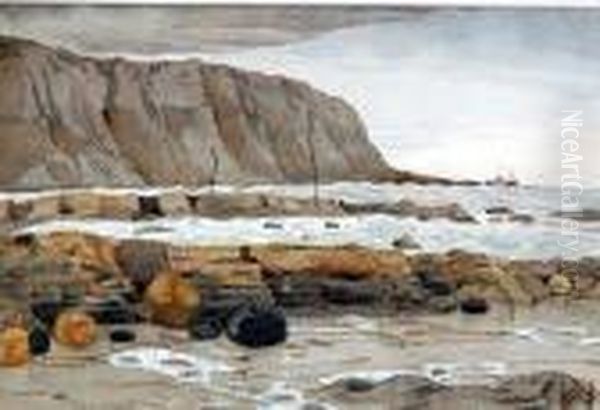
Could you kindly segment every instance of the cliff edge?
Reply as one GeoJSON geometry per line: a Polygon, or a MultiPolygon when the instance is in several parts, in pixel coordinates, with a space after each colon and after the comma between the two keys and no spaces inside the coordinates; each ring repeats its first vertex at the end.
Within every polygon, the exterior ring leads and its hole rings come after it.
{"type": "Polygon", "coordinates": [[[0,187],[4,189],[102,185],[201,185],[210,182],[214,175],[219,183],[298,182],[312,181],[316,172],[321,181],[352,180],[380,180],[394,174],[375,147],[370,143],[364,126],[356,112],[342,100],[325,94],[304,83],[279,76],[271,76],[193,60],[179,61],[133,62],[121,58],[99,59],[80,56],[62,49],[53,49],[30,41],[0,36],[0,187]]]}

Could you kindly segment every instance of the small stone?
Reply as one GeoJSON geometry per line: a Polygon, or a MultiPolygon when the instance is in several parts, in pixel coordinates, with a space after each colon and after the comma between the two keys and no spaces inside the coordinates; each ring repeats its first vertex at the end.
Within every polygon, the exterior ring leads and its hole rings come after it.
{"type": "Polygon", "coordinates": [[[394,248],[399,249],[421,249],[421,245],[410,235],[407,232],[400,237],[396,239],[393,240],[392,245],[394,248]]]}
{"type": "Polygon", "coordinates": [[[113,329],[109,335],[109,339],[114,343],[127,343],[134,342],[137,338],[136,333],[130,330],[126,329],[113,329]]]}
{"type": "Polygon", "coordinates": [[[139,206],[138,217],[141,218],[153,218],[165,216],[163,210],[161,206],[160,197],[155,195],[143,195],[138,197],[138,208],[139,206]]]}
{"type": "Polygon", "coordinates": [[[470,297],[460,301],[459,307],[462,312],[468,314],[486,314],[489,310],[489,304],[486,299],[477,297],[470,297]]]}
{"type": "Polygon", "coordinates": [[[280,223],[272,221],[266,221],[265,223],[264,221],[263,228],[266,229],[277,230],[281,230],[283,229],[283,225],[280,223]]]}
{"type": "Polygon", "coordinates": [[[512,209],[506,206],[492,206],[494,207],[487,208],[485,211],[486,214],[491,215],[506,215],[511,214],[513,213],[512,209]]]}
{"type": "Polygon", "coordinates": [[[457,307],[457,302],[454,296],[433,296],[428,302],[428,306],[431,311],[437,313],[449,313],[455,311],[457,307]]]}
{"type": "Polygon", "coordinates": [[[565,296],[571,293],[573,289],[573,285],[569,278],[562,274],[556,274],[551,277],[549,283],[550,291],[553,296],[565,296]]]}
{"type": "Polygon", "coordinates": [[[224,330],[224,326],[222,321],[218,314],[210,314],[213,312],[207,312],[203,309],[199,309],[192,317],[190,320],[188,329],[190,337],[194,340],[202,341],[205,340],[212,340],[218,338],[224,330]]]}
{"type": "Polygon", "coordinates": [[[334,221],[325,221],[324,225],[325,229],[340,229],[340,224],[334,221]]]}
{"type": "Polygon", "coordinates": [[[512,222],[522,223],[527,224],[533,223],[535,220],[533,216],[528,214],[524,214],[520,213],[522,214],[514,214],[509,216],[508,220],[512,222]]]}
{"type": "Polygon", "coordinates": [[[221,324],[218,320],[214,319],[210,319],[195,323],[190,326],[189,331],[190,337],[194,340],[200,341],[217,339],[221,335],[223,328],[221,324]]]}
{"type": "Polygon", "coordinates": [[[355,377],[351,377],[343,380],[343,385],[346,390],[353,393],[360,393],[367,392],[372,390],[376,387],[376,383],[371,380],[362,378],[355,377]]]}

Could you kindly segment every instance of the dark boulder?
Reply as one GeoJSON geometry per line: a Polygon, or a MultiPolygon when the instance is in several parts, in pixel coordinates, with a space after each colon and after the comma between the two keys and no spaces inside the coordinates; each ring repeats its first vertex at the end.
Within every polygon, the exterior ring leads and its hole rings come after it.
{"type": "Polygon", "coordinates": [[[138,197],[138,203],[139,209],[138,214],[139,218],[146,218],[163,217],[164,215],[160,202],[160,197],[155,195],[143,195],[138,197]]]}
{"type": "Polygon", "coordinates": [[[38,356],[46,354],[50,351],[51,347],[51,341],[50,337],[48,333],[42,326],[38,325],[34,325],[32,329],[29,332],[29,338],[28,336],[30,354],[33,356],[38,356]]]}
{"type": "Polygon", "coordinates": [[[58,316],[65,308],[65,306],[61,298],[49,298],[43,298],[36,300],[31,304],[30,309],[33,316],[42,323],[48,328],[52,328],[58,316]]]}
{"type": "Polygon", "coordinates": [[[237,309],[228,320],[226,328],[229,339],[238,344],[251,348],[258,348],[272,346],[284,342],[287,338],[288,331],[286,318],[282,310],[276,307],[272,306],[249,305],[237,309]]]}
{"type": "Polygon", "coordinates": [[[196,275],[194,279],[194,284],[203,290],[201,305],[192,314],[188,322],[188,332],[191,338],[195,340],[211,340],[220,337],[226,326],[229,319],[243,306],[262,305],[268,306],[274,304],[268,288],[265,286],[217,286],[201,275],[196,275]]]}

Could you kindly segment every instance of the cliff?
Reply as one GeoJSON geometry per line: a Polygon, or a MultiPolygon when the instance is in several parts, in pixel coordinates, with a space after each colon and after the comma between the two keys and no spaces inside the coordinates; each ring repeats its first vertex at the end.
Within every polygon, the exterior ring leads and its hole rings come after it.
{"type": "Polygon", "coordinates": [[[312,180],[316,169],[322,181],[389,178],[392,172],[374,146],[369,142],[365,128],[355,111],[340,99],[322,93],[306,84],[279,76],[270,76],[202,62],[198,60],[151,62],[135,62],[122,59],[97,59],[77,55],[62,49],[52,49],[30,41],[0,37],[0,185],[3,189],[101,185],[196,185],[208,183],[217,168],[216,178],[219,183],[284,182],[306,182],[312,180]]]}

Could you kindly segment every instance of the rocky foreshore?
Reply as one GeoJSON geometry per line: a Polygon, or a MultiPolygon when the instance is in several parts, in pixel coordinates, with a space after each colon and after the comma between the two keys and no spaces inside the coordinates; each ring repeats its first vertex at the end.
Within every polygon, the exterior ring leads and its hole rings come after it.
{"type": "Polygon", "coordinates": [[[457,203],[439,204],[420,204],[408,199],[401,199],[392,203],[354,203],[336,199],[318,199],[271,195],[256,193],[227,193],[197,192],[187,189],[97,190],[69,190],[22,193],[11,193],[0,196],[0,226],[19,225],[63,218],[96,218],[134,220],[162,217],[199,216],[218,218],[274,216],[341,216],[371,214],[386,214],[401,217],[414,217],[420,220],[447,219],[456,222],[477,223],[476,219],[457,203]]]}
{"type": "MultiPolygon", "coordinates": [[[[313,322],[321,318],[359,317],[391,318],[445,317],[455,311],[473,318],[507,310],[512,315],[548,301],[596,300],[600,294],[600,259],[581,258],[576,279],[561,269],[561,261],[515,261],[457,250],[441,254],[407,253],[401,250],[377,250],[352,246],[327,247],[275,245],[253,246],[184,246],[148,240],[120,240],[74,232],[56,232],[43,234],[15,234],[3,237],[0,246],[0,307],[2,326],[0,333],[0,367],[39,366],[36,356],[58,360],[71,355],[103,357],[96,346],[108,343],[112,346],[143,346],[147,341],[144,328],[149,324],[154,335],[169,335],[169,345],[176,348],[199,341],[218,343],[221,335],[245,349],[269,347],[288,341],[281,348],[293,353],[303,346],[323,347],[335,342],[316,332],[312,337],[288,332],[288,320],[313,322]]],[[[305,392],[310,399],[304,405],[316,408],[362,408],[369,403],[394,403],[394,408],[461,409],[470,404],[488,409],[551,408],[593,409],[598,397],[593,382],[564,374],[546,372],[496,378],[494,384],[450,384],[440,382],[445,374],[432,370],[429,376],[410,376],[400,372],[393,377],[347,376],[305,392]]],[[[397,329],[385,328],[386,340],[383,345],[403,349],[404,344],[421,346],[424,330],[410,329],[410,318],[403,325],[402,338],[395,340],[397,329]]],[[[250,361],[247,349],[235,362],[243,371],[269,365],[250,361]]],[[[108,368],[98,369],[96,364],[86,364],[86,369],[96,369],[88,377],[99,389],[108,368]]],[[[230,392],[226,395],[242,401],[238,409],[254,409],[258,407],[230,392]]],[[[123,391],[110,400],[123,404],[123,391]]],[[[29,403],[29,399],[8,396],[9,400],[29,403]]],[[[357,337],[358,327],[346,330],[357,337]]],[[[59,374],[51,366],[45,372],[59,374]]],[[[209,390],[206,400],[216,398],[209,390]]],[[[278,396],[272,400],[289,400],[278,396]]]]}
{"type": "Polygon", "coordinates": [[[3,239],[1,255],[4,303],[8,306],[51,296],[68,295],[83,304],[88,296],[99,298],[143,292],[156,278],[166,274],[197,290],[204,300],[228,296],[235,302],[237,295],[272,302],[287,309],[312,312],[362,308],[378,312],[412,311],[449,312],[460,309],[468,313],[484,313],[496,304],[524,307],[531,306],[554,297],[565,298],[597,298],[600,294],[600,259],[582,258],[579,262],[578,275],[575,279],[562,269],[560,259],[544,261],[510,260],[456,250],[441,254],[418,253],[407,254],[400,250],[376,250],[353,246],[319,247],[278,245],[226,247],[178,246],[154,241],[134,240],[119,240],[73,232],[56,232],[42,235],[23,234],[3,239]]]}

